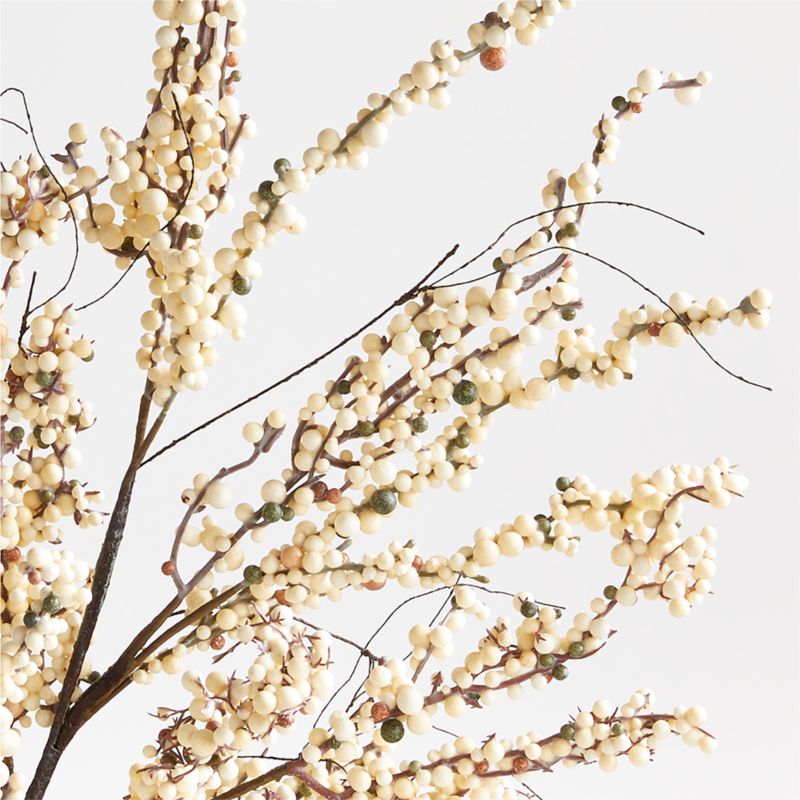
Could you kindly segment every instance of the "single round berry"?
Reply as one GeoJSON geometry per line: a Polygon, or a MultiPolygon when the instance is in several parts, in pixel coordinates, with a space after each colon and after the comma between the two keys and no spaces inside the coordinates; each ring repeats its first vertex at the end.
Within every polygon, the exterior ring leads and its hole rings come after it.
{"type": "Polygon", "coordinates": [[[35,611],[29,611],[24,614],[23,619],[23,623],[25,627],[30,629],[36,627],[40,621],[40,617],[35,611]]]}
{"type": "Polygon", "coordinates": [[[571,321],[575,319],[577,313],[574,308],[563,308],[561,311],[562,320],[567,321],[571,321]]]}
{"type": "Polygon", "coordinates": [[[134,240],[132,236],[125,236],[119,250],[124,252],[128,252],[135,249],[134,246],[134,240]]]}
{"type": "Polygon", "coordinates": [[[371,495],[369,503],[371,508],[377,513],[383,515],[389,514],[396,508],[397,502],[396,494],[390,489],[383,488],[377,490],[371,495]]]}
{"type": "Polygon", "coordinates": [[[386,742],[393,743],[399,742],[403,737],[405,733],[404,727],[401,721],[395,718],[391,718],[384,721],[381,726],[380,731],[381,736],[386,742]]]}
{"type": "Polygon", "coordinates": [[[657,337],[660,333],[663,326],[659,323],[651,323],[647,328],[647,332],[650,336],[657,337]]]}
{"type": "Polygon", "coordinates": [[[35,375],[35,379],[37,383],[41,386],[45,388],[52,386],[55,381],[55,372],[47,372],[39,369],[35,375]]]}
{"type": "Polygon", "coordinates": [[[215,635],[210,641],[210,647],[214,650],[220,650],[224,647],[225,643],[225,638],[221,635],[215,635]]]}
{"type": "Polygon", "coordinates": [[[566,236],[573,238],[577,237],[580,233],[580,227],[574,222],[570,222],[565,225],[563,229],[566,236]]]}
{"type": "Polygon", "coordinates": [[[568,676],[569,672],[567,667],[563,664],[560,663],[555,666],[552,671],[552,674],[555,680],[561,681],[565,680],[568,676]]]}
{"type": "Polygon", "coordinates": [[[311,486],[313,492],[315,501],[320,502],[325,500],[327,496],[328,488],[327,484],[322,481],[318,481],[311,486]]]}
{"type": "Polygon", "coordinates": [[[252,288],[252,282],[250,278],[237,273],[232,277],[231,286],[234,293],[241,296],[249,294],[252,288]]]}
{"type": "Polygon", "coordinates": [[[637,114],[642,112],[641,111],[643,110],[643,106],[641,103],[635,102],[636,103],[631,103],[630,107],[631,111],[632,111],[637,114]]]}
{"type": "Polygon", "coordinates": [[[499,256],[494,258],[492,262],[492,266],[493,270],[498,271],[502,271],[506,269],[506,266],[502,259],[499,256]]]}
{"type": "Polygon", "coordinates": [[[554,666],[555,662],[555,657],[551,654],[543,654],[538,657],[538,662],[541,667],[545,669],[550,669],[554,666]]]}
{"type": "Polygon", "coordinates": [[[581,374],[579,369],[576,367],[571,367],[566,370],[565,374],[568,378],[575,381],[579,379],[581,374]]]}
{"type": "Polygon", "coordinates": [[[341,746],[341,742],[333,735],[328,741],[327,745],[328,749],[334,750],[339,748],[341,746]]]}
{"type": "Polygon", "coordinates": [[[269,202],[273,202],[276,198],[272,191],[273,181],[269,180],[265,180],[259,184],[257,192],[260,199],[269,202]]]}
{"type": "Polygon", "coordinates": [[[290,168],[291,164],[289,160],[285,158],[279,158],[274,162],[273,167],[276,173],[280,176],[290,168]]]}
{"type": "Polygon", "coordinates": [[[543,515],[538,515],[535,517],[536,525],[537,529],[543,534],[547,535],[551,532],[552,528],[552,524],[550,520],[543,515]]]}
{"type": "Polygon", "coordinates": [[[616,596],[617,592],[617,587],[612,585],[607,585],[603,590],[603,595],[605,599],[610,600],[614,600],[616,596]]]}
{"type": "Polygon", "coordinates": [[[20,426],[13,426],[9,431],[9,437],[12,442],[19,443],[23,441],[25,433],[23,428],[20,426]]]}
{"type": "Polygon", "coordinates": [[[480,62],[483,67],[489,71],[496,71],[502,69],[505,65],[507,61],[507,51],[501,46],[496,48],[488,48],[480,54],[480,62]]]}
{"type": "Polygon", "coordinates": [[[573,739],[576,733],[575,725],[568,723],[561,726],[559,733],[562,739],[569,741],[573,739]]]}
{"type": "Polygon", "coordinates": [[[357,423],[356,431],[359,436],[365,437],[370,436],[375,433],[376,428],[373,422],[369,420],[362,420],[357,423]]]}
{"type": "Polygon", "coordinates": [[[54,501],[55,497],[54,492],[48,489],[42,489],[38,491],[39,500],[42,504],[46,505],[50,504],[54,501]]]}
{"type": "Polygon", "coordinates": [[[245,581],[249,584],[253,584],[260,583],[264,579],[265,574],[259,566],[251,564],[245,567],[243,574],[245,581]]]}
{"type": "Polygon", "coordinates": [[[521,603],[520,612],[523,617],[530,618],[534,617],[538,612],[538,607],[534,601],[526,600],[521,603]]]}
{"type": "Polygon", "coordinates": [[[569,655],[573,658],[581,658],[585,653],[585,648],[584,644],[580,641],[576,641],[571,643],[569,647],[569,655]]]}
{"type": "Polygon", "coordinates": [[[570,489],[571,482],[569,478],[564,476],[562,476],[556,479],[556,487],[559,492],[565,492],[569,487],[570,489]]]}
{"type": "Polygon", "coordinates": [[[469,438],[465,433],[460,433],[454,438],[453,442],[454,446],[460,449],[463,449],[469,446],[470,442],[469,438]]]}
{"type": "Polygon", "coordinates": [[[412,419],[410,424],[413,432],[418,433],[423,433],[428,430],[429,424],[427,420],[424,416],[417,416],[412,419]]]}
{"type": "Polygon", "coordinates": [[[3,563],[8,564],[14,563],[20,560],[21,556],[21,550],[17,547],[12,547],[2,551],[2,557],[3,563]]]}
{"type": "Polygon", "coordinates": [[[194,239],[200,239],[203,235],[204,231],[202,226],[198,224],[191,224],[188,229],[187,234],[189,238],[194,239]]]}
{"type": "Polygon", "coordinates": [[[417,760],[412,760],[408,765],[408,771],[414,774],[418,773],[422,768],[422,764],[417,760]]]}
{"type": "Polygon", "coordinates": [[[284,506],[282,513],[282,521],[289,521],[293,520],[295,516],[295,510],[288,506],[284,506]]]}
{"type": "Polygon", "coordinates": [[[620,111],[626,106],[628,102],[624,96],[618,95],[613,98],[611,102],[612,108],[616,111],[620,111]]]}
{"type": "Polygon", "coordinates": [[[328,502],[333,504],[337,504],[341,501],[342,497],[342,493],[340,489],[336,488],[332,488],[328,490],[325,498],[328,502]]]}
{"type": "Polygon", "coordinates": [[[460,405],[468,405],[476,401],[478,397],[478,389],[475,383],[466,379],[461,381],[454,387],[453,394],[453,399],[460,405]]]}
{"type": "Polygon", "coordinates": [[[239,82],[242,78],[242,74],[240,70],[236,69],[230,73],[230,78],[231,82],[239,82]]]}
{"type": "Polygon", "coordinates": [[[273,523],[282,519],[283,511],[280,504],[273,502],[269,502],[265,504],[262,514],[264,521],[268,523],[273,523]]]}
{"type": "Polygon", "coordinates": [[[341,395],[349,394],[351,391],[351,382],[346,379],[342,379],[337,382],[336,387],[336,392],[341,395]]]}
{"type": "Polygon", "coordinates": [[[437,340],[437,336],[435,332],[431,330],[424,330],[420,335],[420,344],[427,349],[433,348],[437,340]]]}
{"type": "Polygon", "coordinates": [[[94,683],[100,679],[101,674],[98,670],[94,670],[90,672],[86,679],[90,683],[94,683]]]}
{"type": "Polygon", "coordinates": [[[625,729],[623,725],[619,722],[614,722],[611,727],[611,732],[612,736],[620,736],[625,733],[625,729]]]}
{"type": "Polygon", "coordinates": [[[168,561],[163,562],[160,569],[163,575],[169,576],[173,575],[176,570],[176,566],[174,562],[170,560],[166,560],[168,561]]]}
{"type": "Polygon", "coordinates": [[[43,611],[49,614],[54,614],[60,610],[62,606],[60,598],[55,595],[51,594],[44,598],[42,605],[43,611]]]}

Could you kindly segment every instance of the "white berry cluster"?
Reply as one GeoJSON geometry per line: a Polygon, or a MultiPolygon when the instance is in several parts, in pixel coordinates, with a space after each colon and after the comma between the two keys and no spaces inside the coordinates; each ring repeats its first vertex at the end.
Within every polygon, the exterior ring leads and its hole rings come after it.
{"type": "MultiPolygon", "coordinates": [[[[746,488],[746,479],[733,473],[727,459],[720,458],[706,468],[678,465],[632,476],[630,492],[598,490],[587,477],[559,478],[547,514],[521,515],[495,535],[483,528],[475,533],[476,547],[459,549],[460,562],[441,556],[423,560],[413,543],[392,543],[388,550],[350,566],[346,560],[329,569],[314,569],[298,542],[275,549],[258,566],[247,567],[243,588],[174,647],[150,659],[134,678],[146,682],[161,671],[178,672],[181,660],[192,648],[220,650],[255,644],[260,651],[247,678],[236,682],[215,671],[203,681],[194,672],[184,675],[184,685],[194,697],[187,711],[169,712],[173,722],[130,773],[133,798],[158,798],[158,787],[190,767],[216,763],[216,777],[200,787],[188,780],[184,797],[206,799],[250,781],[273,790],[286,785],[299,795],[306,776],[337,796],[368,792],[414,798],[431,787],[443,792],[451,788],[493,791],[492,779],[548,769],[556,764],[595,763],[610,771],[624,755],[637,765],[648,762],[657,743],[672,732],[710,752],[715,740],[699,727],[705,717],[701,709],[676,709],[673,715],[651,715],[652,693],[642,689],[617,711],[602,700],[547,739],[530,733],[513,741],[493,738],[481,748],[467,747],[461,754],[471,766],[446,749],[430,756],[431,768],[392,760],[393,745],[408,734],[429,734],[439,714],[452,718],[491,704],[500,692],[519,700],[527,688],[540,689],[569,677],[569,665],[600,653],[613,633],[609,618],[616,607],[634,605],[638,596],[666,599],[672,614],[682,616],[710,592],[716,532],[708,526],[693,536],[682,533],[685,501],[692,500],[720,508],[746,488]],[[241,754],[258,737],[266,748],[273,730],[293,725],[295,711],[317,709],[333,688],[328,636],[311,648],[291,647],[301,629],[292,615],[340,596],[342,589],[379,588],[396,575],[416,577],[400,583],[453,586],[451,605],[433,625],[414,624],[409,631],[410,659],[378,659],[362,685],[364,695],[352,713],[331,712],[328,727],[313,728],[293,770],[276,776],[241,754]],[[612,534],[611,561],[625,572],[619,583],[608,586],[565,626],[560,608],[539,603],[524,589],[512,597],[516,618],[499,616],[445,681],[440,671],[432,676],[429,690],[421,687],[421,676],[430,662],[450,659],[469,616],[487,620],[491,610],[479,597],[482,584],[456,585],[480,553],[481,568],[491,568],[501,556],[514,557],[532,544],[572,554],[576,551],[578,526],[612,534]],[[296,656],[276,667],[273,643],[278,641],[280,657],[296,656]],[[294,632],[277,639],[274,632],[282,624],[294,632]],[[329,588],[330,575],[344,575],[332,593],[329,588]],[[383,569],[367,573],[371,586],[365,586],[364,571],[379,564],[383,569]],[[285,721],[267,725],[269,713],[285,721]],[[269,686],[259,684],[271,667],[269,686]]],[[[215,603],[206,583],[188,597],[194,614],[215,603]]]]}
{"type": "MultiPolygon", "coordinates": [[[[34,545],[13,561],[8,560],[9,551],[5,549],[2,582],[5,609],[2,624],[2,654],[0,658],[4,706],[15,723],[28,728],[33,717],[39,725],[48,726],[52,719],[52,707],[58,696],[58,685],[64,676],[83,614],[90,598],[90,570],[87,564],[76,558],[67,549],[56,550],[34,545]]],[[[2,731],[3,757],[15,755],[18,732],[15,728],[6,740],[6,731],[2,731]]],[[[84,665],[82,676],[87,679],[93,670],[88,659],[84,665]]]]}
{"type": "Polygon", "coordinates": [[[4,166],[0,174],[0,217],[2,221],[2,238],[0,242],[0,253],[11,262],[5,274],[0,299],[0,309],[4,306],[8,290],[22,286],[24,278],[20,263],[30,251],[34,250],[41,240],[46,245],[53,245],[58,241],[57,230],[61,222],[67,217],[69,210],[54,179],[37,154],[16,159],[7,171],[4,166]]]}
{"type": "Polygon", "coordinates": [[[8,338],[1,349],[8,368],[2,384],[2,401],[1,405],[4,451],[15,456],[15,464],[4,463],[0,469],[3,504],[1,543],[3,548],[25,547],[34,542],[59,542],[63,534],[57,525],[63,518],[71,518],[80,527],[92,527],[101,524],[101,514],[90,507],[103,499],[101,493],[88,490],[79,480],[69,477],[70,471],[81,465],[81,454],[75,445],[77,434],[95,424],[91,406],[80,398],[73,380],[73,372],[82,361],[89,361],[93,356],[92,342],[84,338],[74,338],[70,328],[76,320],[75,311],[53,300],[47,303],[40,314],[33,317],[22,345],[8,338]]]}

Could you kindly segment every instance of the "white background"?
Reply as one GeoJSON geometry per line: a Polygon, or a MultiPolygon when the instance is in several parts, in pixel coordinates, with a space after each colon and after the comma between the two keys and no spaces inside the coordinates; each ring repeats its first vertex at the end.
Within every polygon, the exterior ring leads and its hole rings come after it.
{"type": "MultiPolygon", "coordinates": [[[[250,317],[244,343],[225,342],[205,393],[180,398],[161,438],[163,442],[297,366],[351,330],[410,285],[456,241],[467,255],[487,242],[508,222],[536,210],[547,168],[572,169],[591,152],[591,127],[614,94],[625,92],[643,65],[716,75],[698,106],[683,108],[667,95],[651,98],[642,117],[624,128],[619,160],[604,173],[605,198],[638,201],[682,217],[708,231],[704,238],[635,211],[599,208],[587,214],[581,245],[624,266],[664,293],[683,288],[702,299],[720,293],[734,303],[753,287],[767,285],[775,294],[773,324],[764,332],[728,328],[708,345],[732,369],[775,387],[771,394],[741,384],[716,369],[695,347],[643,350],[636,381],[603,394],[587,386],[532,413],[500,414],[469,493],[436,492],[392,520],[386,535],[416,538],[427,552],[448,552],[480,525],[498,525],[519,513],[544,511],[556,475],[584,473],[605,488],[625,487],[632,473],[678,462],[707,463],[720,453],[730,456],[753,481],[747,496],[724,512],[693,510],[691,525],[713,524],[721,530],[715,595],[683,621],[673,620],[661,604],[622,609],[613,622],[620,632],[600,656],[574,668],[569,680],[515,704],[501,703],[463,726],[478,732],[553,731],[576,706],[603,696],[620,702],[641,685],[653,688],[665,710],[680,702],[705,704],[721,746],[711,758],[673,741],[642,771],[625,764],[612,776],[591,768],[537,777],[531,783],[544,798],[788,798],[797,796],[797,428],[798,10],[796,3],[677,2],[585,2],[559,17],[534,48],[512,47],[507,68],[495,75],[476,68],[452,85],[453,103],[444,113],[422,108],[393,124],[389,142],[362,173],[330,172],[298,201],[309,229],[264,255],[265,276],[246,300],[250,317]]],[[[236,185],[237,212],[216,220],[209,246],[223,245],[253,187],[266,177],[276,156],[297,159],[323,126],[345,127],[370,91],[386,89],[442,35],[462,45],[467,25],[491,9],[477,3],[250,3],[238,97],[260,126],[258,138],[246,145],[245,177],[236,185]]],[[[84,120],[94,137],[106,123],[129,135],[142,127],[155,21],[146,2],[4,2],[2,84],[27,90],[42,146],[50,154],[63,146],[70,122],[84,120]]],[[[340,367],[344,353],[143,470],[114,582],[97,634],[92,660],[101,670],[169,594],[170,582],[158,573],[181,509],[177,496],[198,469],[210,472],[244,452],[240,426],[275,405],[290,411],[340,367]]],[[[140,274],[80,319],[80,329],[97,340],[97,358],[79,372],[82,394],[94,403],[100,422],[80,440],[86,463],[80,475],[112,496],[127,458],[142,377],[132,361],[147,293],[140,274]]],[[[159,727],[145,712],[183,699],[174,679],[162,677],[149,688],[132,687],[85,728],[64,757],[48,796],[56,800],[105,800],[125,794],[128,768],[159,727]]],[[[496,572],[496,585],[566,603],[573,614],[612,577],[606,539],[589,533],[576,560],[535,552],[496,572]]],[[[619,307],[646,301],[640,289],[587,262],[580,265],[586,307],[579,320],[595,324],[601,342],[619,307]]],[[[363,638],[387,612],[390,597],[353,595],[322,618],[334,629],[363,638]]],[[[109,257],[85,245],[70,297],[84,303],[117,277],[109,257]]],[[[68,231],[55,252],[33,254],[27,266],[40,269],[40,292],[61,282],[71,256],[68,231]]],[[[281,447],[236,487],[244,499],[285,464],[281,447]]],[[[90,558],[102,533],[68,531],[68,546],[90,558]]],[[[404,626],[399,623],[375,645],[382,654],[405,652],[404,626]]],[[[30,150],[25,138],[3,126],[3,159],[30,150]]],[[[31,731],[20,763],[30,775],[40,739],[31,731]]],[[[429,617],[436,607],[431,599],[419,601],[405,622],[429,617]]],[[[2,115],[22,120],[18,102],[10,99],[2,115]]],[[[352,651],[339,651],[340,674],[352,663],[352,651]]],[[[530,366],[551,352],[545,342],[530,366]]]]}

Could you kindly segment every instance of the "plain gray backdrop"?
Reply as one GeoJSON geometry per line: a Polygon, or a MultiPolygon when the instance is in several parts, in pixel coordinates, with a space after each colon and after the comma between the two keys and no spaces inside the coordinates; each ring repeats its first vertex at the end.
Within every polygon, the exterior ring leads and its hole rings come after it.
{"type": "MultiPolygon", "coordinates": [[[[586,386],[531,413],[499,415],[469,493],[435,492],[387,526],[385,536],[417,538],[428,552],[448,552],[481,525],[496,526],[520,513],[544,511],[556,475],[583,473],[605,488],[626,487],[631,473],[679,462],[705,464],[725,453],[752,479],[749,493],[724,512],[693,508],[689,523],[721,530],[715,594],[685,620],[672,620],[663,604],[641,604],[614,616],[619,633],[600,656],[574,669],[569,681],[454,723],[474,732],[552,731],[576,708],[602,696],[620,702],[641,685],[654,689],[662,706],[703,703],[721,746],[711,757],[672,741],[645,770],[624,764],[611,776],[590,767],[537,777],[530,783],[547,800],[562,798],[789,798],[797,796],[797,537],[798,5],[793,2],[580,2],[529,48],[513,45],[506,69],[494,75],[477,68],[452,84],[452,105],[444,112],[421,108],[392,124],[389,143],[372,154],[365,172],[329,172],[297,201],[309,228],[259,256],[266,272],[249,297],[246,341],[223,341],[205,393],[181,396],[160,438],[163,442],[287,372],[347,333],[408,287],[457,241],[468,254],[483,246],[508,222],[536,210],[547,169],[573,170],[592,150],[591,128],[614,94],[624,93],[642,67],[652,65],[690,75],[705,67],[716,77],[698,105],[685,109],[667,95],[651,98],[642,117],[623,127],[618,163],[604,170],[605,197],[649,204],[704,228],[705,238],[636,211],[598,207],[587,214],[581,245],[621,265],[664,293],[683,288],[703,300],[720,293],[734,303],[755,286],[769,286],[775,297],[772,325],[764,333],[728,327],[707,345],[733,370],[775,387],[769,394],[725,376],[694,347],[641,350],[636,381],[603,393],[586,386]]],[[[466,26],[491,8],[483,3],[291,3],[250,1],[238,96],[260,130],[245,147],[244,177],[235,184],[236,210],[215,220],[208,246],[223,245],[247,203],[247,193],[270,173],[275,157],[298,159],[322,127],[345,127],[370,91],[385,90],[441,36],[463,45],[466,26]]],[[[129,135],[142,127],[156,24],[147,2],[3,2],[2,85],[25,88],[45,153],[63,148],[69,123],[83,120],[94,138],[87,150],[99,156],[98,130],[108,124],[129,135]]],[[[160,459],[142,472],[111,593],[97,631],[92,661],[101,670],[169,595],[170,583],[159,572],[180,513],[179,493],[197,470],[210,472],[244,452],[240,427],[276,405],[290,412],[341,366],[343,353],[160,459]]],[[[81,316],[79,328],[97,341],[97,358],[79,371],[81,393],[93,403],[100,421],[78,444],[86,457],[79,475],[112,496],[128,456],[142,376],[132,360],[148,295],[139,269],[115,294],[81,316]]],[[[126,793],[128,768],[160,727],[145,712],[184,701],[176,680],[161,676],[151,687],[132,687],[87,726],[65,755],[48,796],[56,800],[106,800],[126,793]]],[[[580,609],[613,576],[606,538],[588,533],[576,560],[532,552],[496,571],[496,584],[580,609]]],[[[586,308],[579,319],[593,323],[602,342],[619,308],[647,300],[641,291],[615,274],[579,263],[586,308]]],[[[379,623],[395,595],[355,595],[314,618],[361,639],[379,623]]],[[[108,256],[84,244],[70,298],[85,303],[118,276],[108,256]]],[[[70,259],[70,232],[64,228],[58,248],[33,253],[25,267],[39,269],[39,294],[60,284],[70,259]]],[[[431,616],[436,602],[422,600],[375,645],[381,653],[403,653],[407,623],[431,616]]],[[[286,452],[280,448],[235,485],[242,499],[282,468],[286,452]]],[[[95,552],[102,532],[67,531],[67,544],[87,559],[95,552]]],[[[31,150],[28,139],[3,126],[3,159],[31,150]]],[[[20,764],[29,776],[43,737],[30,730],[20,764]]],[[[6,99],[2,116],[22,120],[19,101],[6,99]]],[[[353,652],[337,650],[339,676],[350,668],[353,652]]],[[[274,753],[294,754],[296,737],[274,753]]],[[[552,352],[547,339],[532,363],[552,352]]]]}

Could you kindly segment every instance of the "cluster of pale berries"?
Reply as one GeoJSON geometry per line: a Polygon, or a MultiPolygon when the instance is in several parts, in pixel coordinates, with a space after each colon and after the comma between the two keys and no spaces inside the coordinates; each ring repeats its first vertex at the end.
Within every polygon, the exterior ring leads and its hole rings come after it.
{"type": "Polygon", "coordinates": [[[71,376],[77,366],[93,357],[92,342],[83,338],[73,338],[69,326],[75,322],[75,312],[54,300],[47,303],[40,314],[31,319],[27,343],[22,346],[10,339],[4,343],[3,356],[9,365],[3,382],[0,409],[2,415],[4,451],[16,453],[15,464],[4,463],[0,470],[3,510],[1,543],[2,549],[24,547],[34,542],[56,542],[62,539],[58,524],[62,518],[70,518],[80,527],[91,527],[101,524],[101,515],[89,506],[103,501],[100,493],[87,490],[78,480],[68,478],[68,472],[81,464],[81,455],[74,443],[79,432],[93,425],[94,419],[90,405],[79,397],[71,376]]]}
{"type": "MultiPolygon", "coordinates": [[[[236,756],[256,749],[269,747],[277,736],[288,733],[295,723],[296,715],[316,715],[333,688],[333,676],[329,668],[331,642],[328,633],[312,631],[294,619],[287,609],[277,607],[259,614],[257,624],[238,632],[238,642],[253,645],[260,651],[244,677],[228,676],[221,672],[212,672],[203,679],[195,672],[186,672],[182,678],[182,686],[192,695],[188,707],[181,711],[159,710],[159,717],[171,723],[158,733],[158,746],[145,747],[144,755],[155,762],[135,764],[131,770],[131,793],[134,798],[161,798],[160,787],[173,782],[178,788],[177,797],[207,797],[248,777],[246,761],[238,762],[236,756]],[[187,765],[195,767],[192,778],[184,779],[187,765]]],[[[229,611],[235,621],[236,612],[229,611]]]]}
{"type": "Polygon", "coordinates": [[[42,241],[47,245],[56,244],[58,225],[67,217],[69,210],[55,181],[36,154],[25,159],[21,158],[14,161],[9,170],[0,172],[0,217],[2,221],[2,237],[0,244],[2,256],[12,262],[8,268],[0,296],[0,308],[4,307],[8,290],[22,286],[24,278],[19,262],[42,241]]]}
{"type": "MultiPolygon", "coordinates": [[[[475,534],[476,548],[485,545],[481,566],[491,567],[501,555],[517,555],[533,531],[550,544],[562,537],[575,542],[571,528],[580,525],[593,532],[608,528],[615,541],[611,561],[627,570],[622,582],[591,601],[590,612],[576,613],[569,627],[561,628],[559,608],[538,604],[526,591],[516,594],[512,603],[522,620],[499,617],[451,674],[450,686],[438,679],[427,694],[416,681],[428,660],[448,660],[468,615],[485,621],[490,611],[472,586],[456,586],[450,608],[441,621],[429,626],[418,624],[410,628],[411,659],[382,661],[372,668],[363,686],[365,698],[351,715],[333,711],[328,728],[313,729],[297,763],[302,773],[336,793],[368,793],[413,798],[428,789],[484,788],[491,792],[493,779],[546,769],[557,763],[597,763],[609,771],[623,755],[636,764],[647,763],[657,742],[671,733],[681,734],[686,742],[711,752],[715,741],[699,727],[705,719],[702,709],[676,709],[673,715],[648,715],[651,693],[641,690],[616,712],[603,700],[562,727],[558,734],[543,739],[531,732],[513,742],[494,738],[482,749],[471,746],[460,752],[472,765],[447,750],[430,755],[431,766],[391,761],[390,749],[408,733],[423,735],[431,731],[437,712],[457,719],[471,708],[489,705],[500,691],[519,699],[527,686],[538,690],[569,677],[567,664],[596,654],[612,635],[608,616],[615,606],[634,605],[637,593],[667,599],[672,613],[681,617],[708,592],[713,569],[715,531],[705,526],[698,535],[680,536],[685,499],[693,499],[720,508],[746,488],[746,479],[733,474],[725,458],[704,468],[679,465],[632,477],[630,492],[597,490],[585,476],[558,479],[548,515],[521,515],[494,535],[482,528],[475,534]]],[[[317,649],[292,648],[292,636],[301,633],[291,614],[314,603],[297,601],[289,611],[265,571],[286,572],[285,547],[246,572],[250,590],[217,612],[214,623],[195,639],[227,638],[233,646],[254,641],[263,650],[247,679],[235,680],[213,672],[203,684],[193,672],[184,675],[184,685],[194,696],[190,706],[145,754],[151,763],[137,763],[130,773],[133,798],[159,798],[158,787],[171,780],[179,787],[177,797],[205,798],[263,774],[267,767],[239,754],[283,725],[265,726],[264,714],[286,714],[325,699],[332,686],[326,635],[317,649]],[[206,785],[182,776],[208,764],[217,767],[218,776],[206,785]],[[269,686],[259,683],[268,668],[276,669],[269,686]],[[294,634],[276,638],[275,624],[283,625],[294,634]],[[275,664],[275,641],[285,662],[285,668],[275,664]],[[308,674],[318,668],[316,682],[308,674]]],[[[177,670],[179,658],[173,651],[153,672],[177,670]]],[[[396,542],[389,551],[394,558],[402,549],[396,542]]],[[[470,560],[469,547],[458,552],[470,560]]]]}
{"type": "MultiPolygon", "coordinates": [[[[52,719],[52,708],[58,700],[58,687],[65,676],[74,643],[86,607],[91,597],[90,587],[91,573],[89,566],[66,550],[55,550],[34,546],[10,561],[8,550],[4,551],[4,566],[2,580],[4,595],[4,614],[0,632],[2,654],[0,658],[0,686],[4,700],[0,718],[9,724],[0,726],[0,751],[3,758],[15,756],[20,745],[20,731],[14,725],[29,727],[33,718],[40,726],[50,726],[52,719]]],[[[81,676],[83,680],[95,679],[89,659],[83,665],[81,676]]]]}

